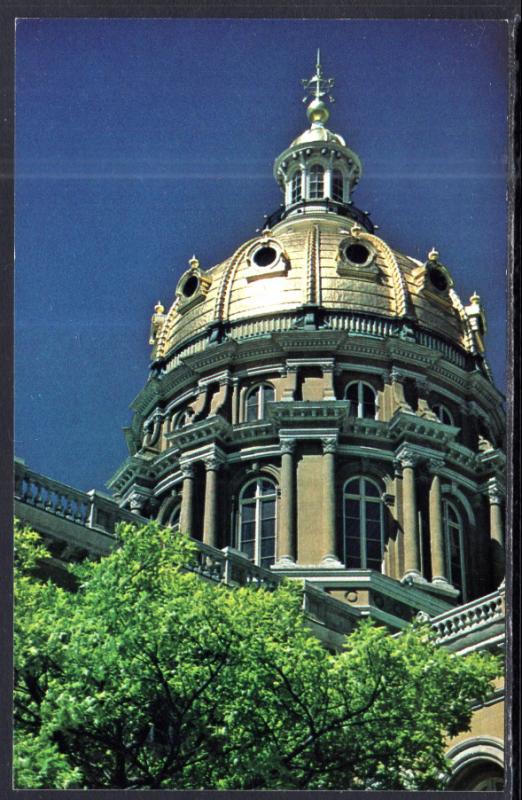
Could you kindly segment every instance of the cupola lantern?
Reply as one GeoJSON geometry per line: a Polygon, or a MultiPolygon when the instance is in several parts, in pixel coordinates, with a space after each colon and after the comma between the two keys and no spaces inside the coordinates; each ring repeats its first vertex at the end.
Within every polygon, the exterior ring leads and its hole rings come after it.
{"type": "Polygon", "coordinates": [[[281,209],[268,219],[267,227],[290,215],[313,214],[336,214],[358,222],[369,232],[373,232],[374,228],[367,213],[353,206],[352,195],[362,173],[362,167],[359,157],[347,146],[342,136],[329,130],[326,126],[330,113],[325,101],[334,102],[331,92],[335,81],[331,78],[325,78],[318,49],[315,74],[309,79],[302,80],[305,93],[304,102],[308,101],[307,114],[311,124],[276,160],[274,166],[274,175],[284,194],[284,202],[281,209]]]}

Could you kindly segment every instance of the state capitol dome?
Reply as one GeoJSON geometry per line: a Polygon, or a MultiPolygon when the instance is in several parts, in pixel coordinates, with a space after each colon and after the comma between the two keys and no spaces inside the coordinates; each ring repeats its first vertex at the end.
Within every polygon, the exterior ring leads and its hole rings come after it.
{"type": "Polygon", "coordinates": [[[379,236],[369,214],[356,207],[352,196],[362,174],[361,162],[342,137],[327,128],[332,80],[324,78],[318,55],[315,75],[304,82],[309,126],[274,161],[274,176],[283,195],[281,204],[258,231],[220,264],[205,266],[194,255],[177,283],[168,310],[158,301],[150,324],[151,366],[148,381],[132,404],[133,418],[125,433],[130,454],[109,483],[120,507],[152,517],[213,548],[230,548],[263,570],[305,578],[343,602],[373,605],[367,586],[379,585],[377,604],[395,619],[410,619],[414,609],[440,613],[459,598],[467,601],[497,587],[503,571],[504,423],[502,397],[493,384],[484,355],[485,317],[477,294],[463,304],[455,290],[451,275],[435,248],[421,262],[395,250],[379,236]],[[397,603],[396,584],[411,587],[397,603]]]}
{"type": "MultiPolygon", "coordinates": [[[[158,303],[151,334],[156,366],[179,364],[179,357],[205,348],[207,344],[228,337],[238,341],[253,335],[308,327],[350,333],[363,332],[377,336],[404,337],[452,355],[460,364],[471,357],[481,369],[487,369],[482,357],[485,320],[478,297],[474,295],[466,306],[457,295],[449,272],[433,248],[423,262],[392,249],[378,234],[368,214],[355,207],[351,196],[363,170],[358,156],[346,146],[344,139],[324,126],[330,113],[320,95],[311,102],[307,112],[312,124],[275,160],[274,175],[284,195],[280,209],[266,219],[265,228],[235,250],[227,260],[205,269],[194,256],[178,283],[168,313],[158,303]]],[[[307,85],[314,95],[325,90],[320,63],[317,74],[307,85]]]]}

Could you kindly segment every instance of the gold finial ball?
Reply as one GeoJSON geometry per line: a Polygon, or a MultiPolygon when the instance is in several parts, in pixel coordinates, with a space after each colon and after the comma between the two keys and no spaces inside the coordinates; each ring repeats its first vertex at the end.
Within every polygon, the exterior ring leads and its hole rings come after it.
{"type": "Polygon", "coordinates": [[[200,264],[199,260],[197,259],[195,255],[193,255],[189,262],[188,262],[192,270],[193,269],[194,270],[198,268],[200,264]]]}
{"type": "Polygon", "coordinates": [[[154,308],[156,314],[163,314],[165,310],[165,309],[161,301],[158,301],[154,308]]]}
{"type": "Polygon", "coordinates": [[[477,292],[475,291],[470,298],[470,303],[475,304],[480,304],[481,299],[477,292]]]}
{"type": "Polygon", "coordinates": [[[428,258],[429,260],[434,262],[438,261],[440,253],[434,248],[432,248],[428,254],[428,258]]]}
{"type": "Polygon", "coordinates": [[[322,100],[315,98],[309,105],[307,109],[307,115],[310,121],[315,124],[322,124],[326,123],[329,117],[329,112],[326,106],[322,100]]]}

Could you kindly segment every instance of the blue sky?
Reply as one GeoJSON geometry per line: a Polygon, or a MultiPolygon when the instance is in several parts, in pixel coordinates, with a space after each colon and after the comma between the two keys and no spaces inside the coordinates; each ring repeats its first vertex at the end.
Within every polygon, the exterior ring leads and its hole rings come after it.
{"type": "Polygon", "coordinates": [[[121,428],[130,421],[129,404],[147,380],[150,349],[147,344],[150,316],[158,298],[170,305],[178,279],[194,251],[205,268],[221,261],[262,225],[263,215],[278,208],[281,193],[272,176],[273,159],[307,126],[300,79],[312,76],[317,46],[321,48],[325,74],[336,79],[329,127],[342,135],[363,161],[363,176],[353,200],[379,224],[379,234],[393,247],[421,259],[436,245],[464,301],[477,289],[488,315],[487,353],[498,387],[505,392],[506,289],[507,25],[503,22],[410,20],[116,20],[19,20],[16,39],[15,269],[16,313],[15,451],[30,467],[79,488],[101,488],[127,454],[121,428]]]}

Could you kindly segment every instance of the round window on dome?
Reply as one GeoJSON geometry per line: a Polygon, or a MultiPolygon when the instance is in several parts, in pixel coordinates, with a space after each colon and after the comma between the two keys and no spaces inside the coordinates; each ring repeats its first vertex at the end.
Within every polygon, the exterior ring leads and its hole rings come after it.
{"type": "Polygon", "coordinates": [[[350,262],[358,266],[364,266],[369,262],[373,254],[365,245],[358,243],[348,243],[344,249],[344,257],[350,262]]]}
{"type": "Polygon", "coordinates": [[[445,291],[448,287],[448,281],[446,276],[440,268],[436,267],[431,267],[428,272],[429,278],[432,285],[439,291],[445,291]]]}
{"type": "Polygon", "coordinates": [[[199,285],[199,280],[195,275],[191,275],[185,282],[182,287],[182,293],[184,297],[189,298],[193,296],[197,290],[199,285]]]}
{"type": "Polygon", "coordinates": [[[255,252],[252,257],[252,261],[257,267],[266,268],[273,266],[277,260],[279,255],[276,249],[269,245],[264,245],[255,252]]]}

